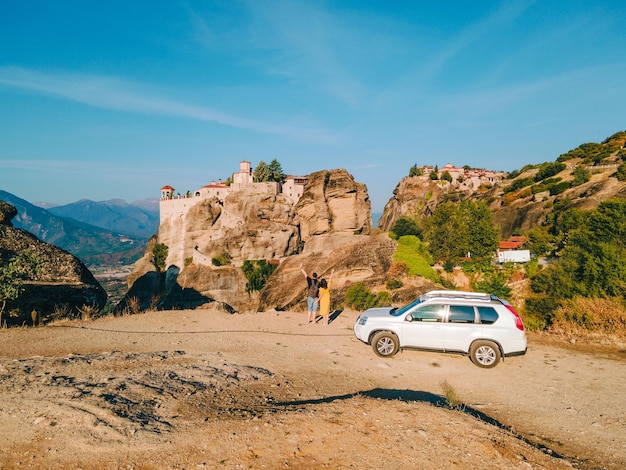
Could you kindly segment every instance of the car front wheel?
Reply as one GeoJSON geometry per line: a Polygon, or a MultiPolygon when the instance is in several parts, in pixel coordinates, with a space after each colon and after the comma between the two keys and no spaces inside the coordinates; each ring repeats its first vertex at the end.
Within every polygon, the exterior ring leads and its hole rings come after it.
{"type": "Polygon", "coordinates": [[[392,357],[398,352],[399,348],[399,342],[398,338],[395,334],[388,332],[380,332],[375,334],[372,340],[371,344],[374,351],[378,356],[385,357],[392,357]]]}
{"type": "Polygon", "coordinates": [[[500,360],[501,354],[498,346],[494,343],[490,341],[477,341],[472,344],[470,351],[470,358],[473,363],[479,367],[484,368],[492,368],[496,366],[500,360]]]}

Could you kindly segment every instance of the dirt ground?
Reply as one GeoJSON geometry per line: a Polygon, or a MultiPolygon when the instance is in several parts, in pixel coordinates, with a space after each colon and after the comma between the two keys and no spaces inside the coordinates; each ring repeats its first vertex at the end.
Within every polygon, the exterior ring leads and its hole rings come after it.
{"type": "Polygon", "coordinates": [[[171,469],[226,468],[339,468],[566,469],[626,469],[626,358],[618,353],[612,357],[568,350],[530,340],[528,355],[509,359],[488,371],[474,366],[467,357],[406,350],[390,360],[376,357],[370,347],[356,340],[351,329],[358,313],[343,310],[329,326],[306,324],[306,314],[291,312],[233,315],[214,310],[160,312],[91,321],[57,323],[36,329],[0,329],[0,468],[171,469]]]}

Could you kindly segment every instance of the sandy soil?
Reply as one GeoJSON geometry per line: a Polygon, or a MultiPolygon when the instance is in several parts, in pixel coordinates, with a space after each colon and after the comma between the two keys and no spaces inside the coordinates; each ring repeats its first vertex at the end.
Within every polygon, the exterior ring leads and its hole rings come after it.
{"type": "Polygon", "coordinates": [[[527,356],[507,359],[493,370],[482,370],[464,357],[406,350],[391,360],[378,358],[369,347],[354,338],[351,328],[358,313],[344,310],[329,326],[305,324],[306,313],[272,312],[253,315],[230,315],[221,311],[197,310],[153,313],[92,321],[59,323],[34,329],[0,330],[0,468],[83,468],[88,469],[236,468],[477,468],[626,469],[626,359],[570,351],[532,342],[527,356]],[[446,397],[458,406],[453,410],[446,406],[446,397]]]}

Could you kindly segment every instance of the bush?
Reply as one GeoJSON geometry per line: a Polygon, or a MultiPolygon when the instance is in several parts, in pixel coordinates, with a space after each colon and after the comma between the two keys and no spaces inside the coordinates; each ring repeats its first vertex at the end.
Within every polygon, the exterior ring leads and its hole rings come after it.
{"type": "Polygon", "coordinates": [[[560,194],[570,188],[571,184],[571,183],[566,181],[551,186],[549,189],[550,195],[552,196],[560,194]]]}
{"type": "Polygon", "coordinates": [[[454,271],[455,264],[454,262],[450,260],[446,260],[443,265],[444,272],[451,273],[454,271]]]}
{"type": "Polygon", "coordinates": [[[277,264],[269,263],[265,260],[259,260],[255,261],[245,260],[242,265],[242,269],[245,274],[247,279],[246,288],[246,292],[249,294],[254,291],[260,291],[264,286],[268,279],[277,267],[277,264]]]}
{"type": "Polygon", "coordinates": [[[387,289],[392,290],[394,290],[402,287],[403,283],[399,280],[394,278],[391,278],[386,281],[386,285],[387,289]]]}
{"type": "Polygon", "coordinates": [[[232,259],[228,252],[225,251],[220,254],[212,258],[212,263],[213,265],[218,267],[227,265],[231,263],[231,259],[232,259]]]}
{"type": "Polygon", "coordinates": [[[587,298],[577,297],[563,302],[561,306],[555,310],[550,330],[556,333],[572,335],[581,335],[592,333],[617,337],[622,339],[626,338],[626,308],[622,299],[618,298],[587,298]]]}
{"type": "Polygon", "coordinates": [[[403,277],[408,274],[409,271],[406,263],[402,261],[394,261],[393,263],[387,272],[387,276],[390,278],[399,278],[403,277]]]}
{"type": "Polygon", "coordinates": [[[615,176],[620,182],[625,181],[626,181],[626,163],[621,163],[623,164],[620,164],[616,171],[615,176]]]}
{"type": "Polygon", "coordinates": [[[390,236],[394,239],[397,239],[403,236],[408,235],[421,236],[421,231],[416,222],[410,218],[404,217],[400,217],[398,221],[394,225],[391,230],[390,236]]]}
{"type": "Polygon", "coordinates": [[[391,305],[391,298],[388,292],[381,292],[378,294],[373,293],[370,289],[369,290],[361,280],[347,289],[346,294],[346,305],[353,308],[358,311],[363,311],[374,307],[391,305]]]}
{"type": "Polygon", "coordinates": [[[547,162],[540,165],[538,172],[534,175],[534,181],[538,182],[555,175],[562,171],[566,168],[566,164],[558,162],[547,162]]]}

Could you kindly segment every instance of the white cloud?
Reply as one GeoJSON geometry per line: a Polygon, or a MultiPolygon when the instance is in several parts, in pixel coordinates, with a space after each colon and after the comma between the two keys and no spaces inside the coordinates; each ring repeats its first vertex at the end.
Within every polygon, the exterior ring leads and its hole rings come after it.
{"type": "Polygon", "coordinates": [[[226,126],[259,133],[280,135],[307,142],[324,143],[332,142],[336,137],[330,132],[321,128],[313,128],[299,127],[288,124],[276,124],[243,118],[210,107],[193,105],[149,94],[141,90],[147,87],[112,77],[69,73],[47,73],[19,67],[0,67],[0,85],[24,89],[70,100],[98,108],[126,112],[179,117],[215,123],[226,126]]]}

